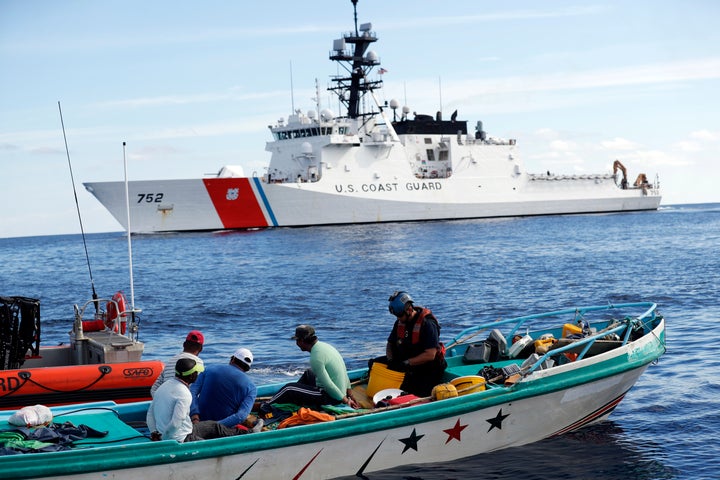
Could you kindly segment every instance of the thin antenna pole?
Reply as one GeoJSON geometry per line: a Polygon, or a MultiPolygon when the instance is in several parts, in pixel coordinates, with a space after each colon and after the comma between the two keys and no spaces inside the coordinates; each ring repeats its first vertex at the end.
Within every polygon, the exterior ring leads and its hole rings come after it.
{"type": "Polygon", "coordinates": [[[133,317],[135,312],[134,292],[133,273],[132,253],[131,234],[130,215],[129,194],[127,168],[126,153],[126,142],[123,141],[123,161],[124,165],[125,187],[126,206],[127,218],[127,237],[129,260],[130,291],[131,297],[131,309],[133,317]]]}
{"type": "Polygon", "coordinates": [[[321,105],[321,101],[319,83],[317,78],[315,79],[316,97],[316,104],[317,114],[318,124],[320,121],[321,105]]]}
{"type": "Polygon", "coordinates": [[[70,173],[76,207],[76,209],[78,216],[87,264],[91,283],[92,293],[92,297],[96,312],[96,314],[99,310],[98,301],[98,297],[96,293],[87,247],[83,224],[80,212],[78,200],[75,185],[73,172],[69,152],[60,101],[58,101],[58,106],[62,129],[68,164],[70,173]]]}
{"type": "Polygon", "coordinates": [[[357,17],[357,6],[358,0],[351,0],[353,4],[354,12],[355,33],[355,36],[358,36],[357,17]]]}
{"type": "Polygon", "coordinates": [[[403,82],[403,86],[404,100],[404,106],[408,106],[407,99],[406,82],[403,82]]]}
{"type": "Polygon", "coordinates": [[[438,80],[439,94],[440,108],[440,112],[443,112],[442,95],[441,78],[439,75],[438,80]]]}
{"type": "Polygon", "coordinates": [[[291,103],[292,111],[293,115],[295,113],[294,98],[293,74],[292,61],[292,59],[290,62],[290,74],[291,94],[291,103]]]}

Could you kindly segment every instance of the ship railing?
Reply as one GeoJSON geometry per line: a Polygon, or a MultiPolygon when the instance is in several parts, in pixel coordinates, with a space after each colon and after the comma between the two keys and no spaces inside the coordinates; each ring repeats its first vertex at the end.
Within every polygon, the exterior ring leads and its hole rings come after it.
{"type": "Polygon", "coordinates": [[[610,174],[599,174],[577,175],[558,175],[552,174],[548,172],[543,174],[528,174],[529,180],[606,180],[615,179],[614,175],[610,174]]]}

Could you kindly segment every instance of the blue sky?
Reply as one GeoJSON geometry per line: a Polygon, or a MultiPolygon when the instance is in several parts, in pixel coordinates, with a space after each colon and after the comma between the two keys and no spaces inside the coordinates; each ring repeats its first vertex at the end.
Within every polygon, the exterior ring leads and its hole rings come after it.
{"type": "MultiPolygon", "coordinates": [[[[80,232],[57,103],[61,104],[85,232],[120,231],[120,226],[81,185],[83,181],[122,180],[124,140],[130,179],[199,178],[229,164],[243,165],[246,173],[262,172],[270,156],[263,150],[270,136],[267,126],[290,113],[292,104],[304,111],[314,107],[315,80],[320,84],[322,104],[338,111],[325,89],[336,67],[327,59],[334,40],[354,26],[351,0],[275,1],[48,1],[0,0],[0,233],[0,237],[80,232]]],[[[380,98],[400,100],[414,111],[433,114],[441,107],[447,117],[454,110],[472,126],[480,119],[490,135],[516,139],[529,172],[594,173],[609,172],[616,157],[626,165],[632,180],[641,171],[653,180],[658,174],[666,204],[720,202],[720,79],[720,1],[491,1],[359,0],[358,22],[371,22],[379,40],[373,47],[387,72],[380,98]]]]}

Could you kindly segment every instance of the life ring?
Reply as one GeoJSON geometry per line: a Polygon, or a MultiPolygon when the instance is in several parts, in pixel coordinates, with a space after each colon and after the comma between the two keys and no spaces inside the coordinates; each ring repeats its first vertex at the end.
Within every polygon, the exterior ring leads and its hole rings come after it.
{"type": "Polygon", "coordinates": [[[106,308],[107,311],[105,321],[105,326],[117,333],[125,334],[126,330],[126,299],[122,291],[118,291],[113,295],[112,300],[107,303],[106,308]],[[115,320],[119,317],[123,317],[116,322],[115,320]],[[118,328],[118,323],[119,325],[119,331],[118,328]]]}

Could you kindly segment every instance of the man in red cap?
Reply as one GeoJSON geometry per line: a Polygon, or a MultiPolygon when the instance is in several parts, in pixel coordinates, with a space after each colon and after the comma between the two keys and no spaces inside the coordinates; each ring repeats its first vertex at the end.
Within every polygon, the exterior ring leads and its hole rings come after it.
{"type": "Polygon", "coordinates": [[[177,361],[183,358],[187,358],[193,360],[202,367],[204,367],[203,361],[198,356],[203,349],[204,337],[200,331],[193,330],[189,332],[183,345],[183,351],[173,357],[166,363],[163,371],[152,386],[150,392],[153,397],[159,386],[170,379],[175,377],[175,365],[177,361]]]}

